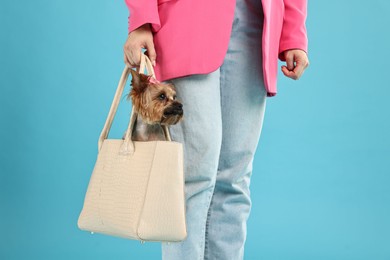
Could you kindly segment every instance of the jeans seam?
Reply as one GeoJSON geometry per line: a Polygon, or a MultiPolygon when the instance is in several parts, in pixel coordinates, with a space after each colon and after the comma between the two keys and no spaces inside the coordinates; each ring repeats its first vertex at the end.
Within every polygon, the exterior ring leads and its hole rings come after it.
{"type": "MultiPolygon", "coordinates": [[[[207,214],[206,222],[205,229],[206,227],[205,234],[205,239],[204,256],[204,260],[207,260],[208,258],[206,253],[208,252],[208,239],[209,221],[210,217],[212,208],[211,206],[212,202],[212,198],[217,184],[217,177],[219,169],[219,163],[221,155],[222,144],[223,140],[223,126],[222,124],[221,142],[219,152],[217,169],[215,179],[214,186],[212,189],[211,195],[209,198],[209,206],[207,214]]],[[[223,78],[222,72],[223,70],[221,69],[224,63],[223,61],[223,64],[217,69],[219,69],[220,77],[219,81],[220,85],[221,90],[223,78]]],[[[222,91],[220,90],[220,99],[221,109],[222,107],[222,91]]],[[[226,52],[225,57],[227,54],[226,52]]],[[[226,56],[224,59],[225,60],[226,56]]]]}
{"type": "Polygon", "coordinates": [[[205,239],[204,256],[204,260],[208,259],[205,257],[207,256],[206,253],[208,249],[208,233],[209,223],[209,219],[211,208],[212,199],[215,187],[215,184],[212,190],[211,194],[208,199],[209,199],[209,205],[207,215],[205,228],[205,239]]]}

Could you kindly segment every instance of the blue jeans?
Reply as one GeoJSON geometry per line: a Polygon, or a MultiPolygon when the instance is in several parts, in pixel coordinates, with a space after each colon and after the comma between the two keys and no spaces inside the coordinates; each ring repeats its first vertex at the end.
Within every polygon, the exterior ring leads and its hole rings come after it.
{"type": "Polygon", "coordinates": [[[253,160],[260,136],[266,104],[266,93],[263,82],[261,46],[263,18],[261,0],[237,0],[233,25],[228,50],[221,67],[212,73],[193,75],[170,80],[176,85],[177,99],[183,102],[184,120],[178,124],[170,127],[172,139],[183,143],[184,155],[187,237],[185,241],[173,243],[162,243],[162,259],[167,260],[200,260],[204,259],[231,260],[243,259],[246,236],[246,224],[251,208],[250,192],[249,188],[253,160]]]}

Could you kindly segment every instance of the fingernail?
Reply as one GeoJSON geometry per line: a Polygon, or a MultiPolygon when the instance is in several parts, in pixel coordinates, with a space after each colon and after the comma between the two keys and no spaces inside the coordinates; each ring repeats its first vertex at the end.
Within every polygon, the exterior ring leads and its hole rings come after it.
{"type": "Polygon", "coordinates": [[[156,66],[156,62],[155,59],[152,63],[153,66],[156,66]]]}

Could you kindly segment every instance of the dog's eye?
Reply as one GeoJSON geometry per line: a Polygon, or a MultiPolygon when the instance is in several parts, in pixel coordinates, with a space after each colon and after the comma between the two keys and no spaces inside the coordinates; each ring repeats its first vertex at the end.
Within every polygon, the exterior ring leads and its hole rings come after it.
{"type": "Polygon", "coordinates": [[[160,100],[163,100],[167,97],[163,94],[161,94],[159,97],[160,100]]]}
{"type": "Polygon", "coordinates": [[[176,95],[174,95],[173,98],[173,100],[176,100],[176,95]]]}

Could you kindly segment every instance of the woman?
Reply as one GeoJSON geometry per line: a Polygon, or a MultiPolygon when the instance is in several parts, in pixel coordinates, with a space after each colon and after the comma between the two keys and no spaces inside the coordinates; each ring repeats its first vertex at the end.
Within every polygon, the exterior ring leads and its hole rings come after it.
{"type": "Polygon", "coordinates": [[[125,0],[130,12],[129,19],[129,34],[124,47],[124,61],[131,68],[139,65],[141,48],[147,48],[147,54],[154,64],[157,80],[174,82],[177,92],[177,98],[184,103],[185,118],[181,123],[170,128],[172,139],[183,143],[184,151],[184,160],[187,230],[188,238],[180,243],[162,244],[162,259],[243,259],[246,236],[246,224],[251,208],[249,185],[252,172],[252,164],[262,127],[267,97],[275,96],[277,92],[276,81],[278,58],[286,63],[281,69],[285,76],[298,80],[308,65],[306,29],[305,25],[307,4],[306,0],[196,0],[149,0],[143,1],[125,0]]]}

